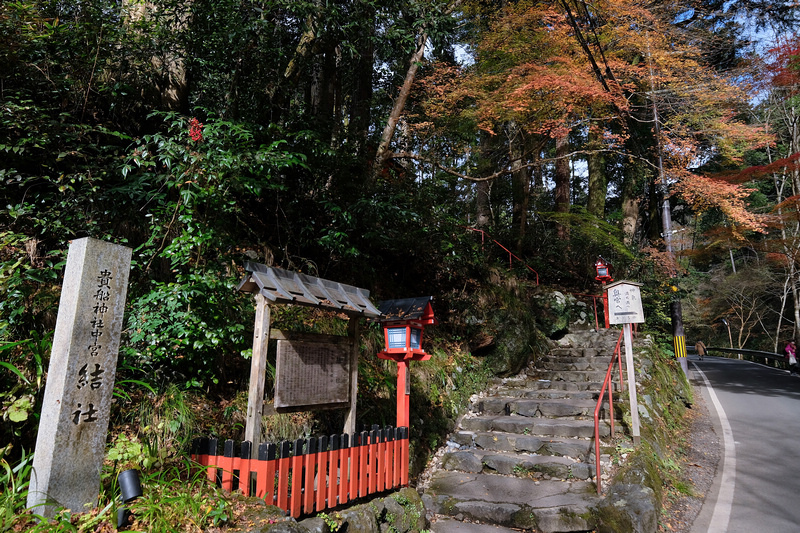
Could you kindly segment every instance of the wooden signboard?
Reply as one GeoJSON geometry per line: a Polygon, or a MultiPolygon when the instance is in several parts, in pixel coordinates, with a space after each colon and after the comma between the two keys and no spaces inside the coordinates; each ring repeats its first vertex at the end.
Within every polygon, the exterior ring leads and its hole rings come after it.
{"type": "Polygon", "coordinates": [[[632,340],[631,323],[644,323],[644,317],[640,291],[641,283],[626,281],[619,281],[606,286],[610,315],[609,324],[622,324],[626,357],[626,365],[628,380],[629,401],[631,408],[632,432],[634,445],[638,446],[640,442],[640,428],[637,395],[632,347],[632,340]]]}
{"type": "Polygon", "coordinates": [[[274,405],[276,410],[282,412],[297,411],[309,408],[337,408],[346,407],[350,400],[350,348],[348,344],[314,342],[290,340],[278,340],[274,405]]]}
{"type": "Polygon", "coordinates": [[[621,324],[644,323],[644,317],[640,291],[641,283],[626,281],[619,281],[606,286],[610,314],[609,321],[611,325],[621,324]]]}

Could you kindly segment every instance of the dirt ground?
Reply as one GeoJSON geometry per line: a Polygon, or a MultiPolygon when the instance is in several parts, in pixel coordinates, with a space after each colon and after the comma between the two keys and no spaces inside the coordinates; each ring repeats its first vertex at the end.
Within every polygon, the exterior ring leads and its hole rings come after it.
{"type": "Polygon", "coordinates": [[[687,413],[690,420],[690,428],[685,437],[686,454],[683,459],[681,479],[691,487],[691,495],[683,494],[686,491],[670,490],[665,501],[660,522],[659,531],[667,532],[688,533],[701,509],[704,501],[713,483],[722,455],[720,439],[714,429],[714,424],[700,388],[694,385],[694,403],[687,413]]]}

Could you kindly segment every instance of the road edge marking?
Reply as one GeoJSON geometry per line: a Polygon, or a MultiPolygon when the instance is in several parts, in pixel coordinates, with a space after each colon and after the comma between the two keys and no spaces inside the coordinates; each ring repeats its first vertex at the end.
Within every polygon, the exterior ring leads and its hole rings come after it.
{"type": "Polygon", "coordinates": [[[719,491],[707,533],[727,533],[733,501],[735,483],[736,461],[735,444],[731,427],[724,410],[711,384],[703,371],[692,360],[692,365],[702,378],[718,416],[723,434],[724,452],[724,460],[719,491]]]}

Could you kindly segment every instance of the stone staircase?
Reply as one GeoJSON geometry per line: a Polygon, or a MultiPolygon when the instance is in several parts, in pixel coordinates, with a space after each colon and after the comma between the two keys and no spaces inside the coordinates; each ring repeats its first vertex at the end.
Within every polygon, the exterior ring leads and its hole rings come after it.
{"type": "MultiPolygon", "coordinates": [[[[553,341],[548,355],[515,378],[495,380],[488,391],[473,399],[470,412],[461,419],[459,426],[422,481],[424,502],[432,525],[431,530],[436,533],[492,531],[498,533],[522,530],[548,533],[590,531],[595,527],[594,510],[600,499],[596,494],[593,416],[600,390],[619,335],[619,331],[582,332],[568,335],[559,341],[553,341]]],[[[604,405],[601,414],[600,435],[607,445],[610,430],[608,406],[604,405]]],[[[609,457],[604,455],[600,462],[606,472],[610,467],[609,457]]],[[[620,432],[622,423],[614,425],[620,432]]]]}

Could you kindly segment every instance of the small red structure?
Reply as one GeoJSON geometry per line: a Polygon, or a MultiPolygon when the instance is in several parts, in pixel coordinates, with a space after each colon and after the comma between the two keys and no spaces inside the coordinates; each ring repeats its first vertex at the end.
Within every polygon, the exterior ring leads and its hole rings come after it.
{"type": "Polygon", "coordinates": [[[594,264],[596,271],[596,275],[595,279],[603,284],[613,282],[613,279],[610,274],[609,265],[601,256],[594,264]]]}
{"type": "Polygon", "coordinates": [[[379,358],[397,362],[397,418],[396,427],[409,427],[409,408],[410,384],[408,372],[410,361],[422,361],[427,360],[431,357],[422,348],[422,342],[425,326],[438,324],[431,305],[432,296],[381,301],[377,306],[381,314],[379,320],[384,329],[385,343],[385,348],[377,354],[379,358]]]}
{"type": "MultiPolygon", "coordinates": [[[[594,265],[596,270],[596,275],[595,279],[600,282],[604,287],[606,283],[609,283],[614,281],[610,274],[610,266],[600,255],[594,265]]],[[[608,329],[610,325],[609,322],[609,316],[608,295],[603,287],[602,293],[604,312],[604,316],[605,328],[608,329]]]]}

